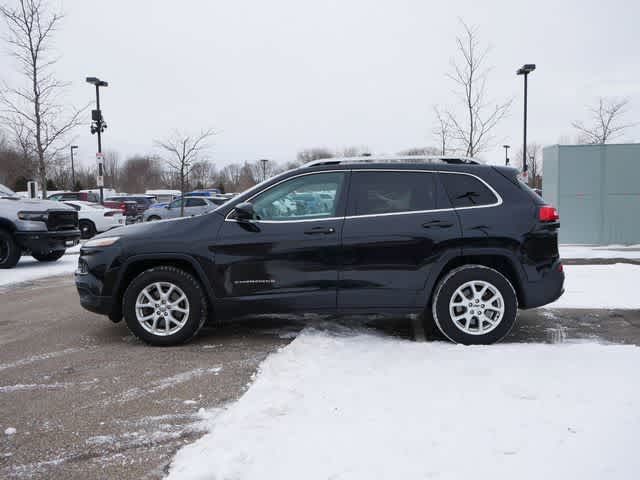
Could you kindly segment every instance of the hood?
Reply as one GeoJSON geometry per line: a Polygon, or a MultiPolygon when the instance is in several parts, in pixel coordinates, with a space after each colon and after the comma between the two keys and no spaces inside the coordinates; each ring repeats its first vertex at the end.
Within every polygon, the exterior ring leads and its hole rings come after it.
{"type": "Polygon", "coordinates": [[[224,218],[219,214],[213,212],[206,214],[197,216],[138,223],[121,227],[102,233],[93,238],[100,238],[118,236],[125,242],[136,242],[140,241],[151,244],[157,241],[164,242],[171,242],[182,241],[186,238],[196,238],[199,232],[206,232],[217,231],[217,227],[224,218]]]}
{"type": "Polygon", "coordinates": [[[29,211],[68,210],[75,211],[75,209],[63,203],[49,200],[26,199],[22,198],[2,198],[0,201],[0,213],[8,214],[11,212],[16,213],[20,211],[29,211]]]}

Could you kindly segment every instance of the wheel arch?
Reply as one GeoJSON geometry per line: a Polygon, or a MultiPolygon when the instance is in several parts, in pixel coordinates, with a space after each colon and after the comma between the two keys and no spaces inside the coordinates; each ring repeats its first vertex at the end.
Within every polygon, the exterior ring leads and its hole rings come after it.
{"type": "Polygon", "coordinates": [[[448,274],[452,270],[465,265],[479,265],[491,268],[497,271],[506,277],[512,285],[516,293],[518,304],[522,305],[526,303],[525,301],[522,277],[524,272],[518,269],[516,261],[511,254],[504,252],[485,252],[480,251],[466,253],[447,260],[438,271],[437,275],[432,275],[427,290],[427,296],[426,301],[422,306],[428,306],[432,301],[435,292],[435,288],[443,277],[448,274]]]}
{"type": "Polygon", "coordinates": [[[10,233],[13,233],[16,229],[16,228],[15,224],[11,221],[5,218],[0,218],[0,229],[5,230],[10,233]]]}
{"type": "Polygon", "coordinates": [[[211,309],[214,305],[214,299],[212,287],[203,269],[196,260],[188,255],[178,254],[150,254],[148,255],[140,255],[132,257],[125,262],[121,268],[112,292],[114,301],[112,310],[108,317],[113,321],[119,321],[122,317],[122,298],[127,287],[136,276],[148,269],[161,266],[170,266],[178,268],[191,274],[200,282],[211,309]]]}

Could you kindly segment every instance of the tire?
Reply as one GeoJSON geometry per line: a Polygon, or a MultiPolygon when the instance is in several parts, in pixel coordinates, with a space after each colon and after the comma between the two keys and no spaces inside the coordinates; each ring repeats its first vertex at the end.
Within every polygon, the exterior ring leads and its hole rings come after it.
{"type": "Polygon", "coordinates": [[[148,217],[147,221],[153,221],[160,220],[160,217],[153,215],[152,215],[148,217]]]}
{"type": "Polygon", "coordinates": [[[58,260],[65,254],[65,250],[57,250],[49,252],[31,252],[32,257],[41,262],[53,262],[58,260]]]}
{"type": "Polygon", "coordinates": [[[7,269],[15,267],[21,257],[22,249],[18,246],[10,233],[5,230],[0,230],[0,269],[7,269]]]}
{"type": "Polygon", "coordinates": [[[97,231],[95,225],[92,221],[88,220],[80,220],[79,224],[79,228],[81,232],[81,239],[87,239],[91,238],[95,235],[97,231]]]}
{"type": "Polygon", "coordinates": [[[518,306],[516,293],[510,281],[499,272],[491,268],[479,265],[465,265],[451,271],[441,279],[436,288],[432,306],[433,319],[440,332],[452,342],[468,345],[492,344],[499,341],[509,333],[515,323],[518,306]]]}
{"type": "Polygon", "coordinates": [[[127,288],[123,297],[123,316],[130,331],[138,338],[148,344],[155,346],[170,346],[183,344],[190,340],[197,334],[204,324],[207,317],[207,300],[199,281],[192,275],[178,268],[167,266],[162,266],[149,269],[138,275],[127,288]],[[187,301],[178,302],[174,311],[167,304],[162,304],[160,293],[155,285],[159,285],[163,294],[169,293],[169,297],[166,302],[179,300],[183,293],[187,301]],[[151,307],[137,308],[142,304],[151,304],[151,307]],[[144,317],[151,317],[147,320],[139,321],[138,316],[144,317]],[[170,286],[173,286],[173,292],[169,292],[170,286]],[[152,305],[151,299],[158,302],[152,305]],[[167,322],[169,327],[167,332],[167,322]],[[146,291],[147,295],[142,292],[146,291]]]}

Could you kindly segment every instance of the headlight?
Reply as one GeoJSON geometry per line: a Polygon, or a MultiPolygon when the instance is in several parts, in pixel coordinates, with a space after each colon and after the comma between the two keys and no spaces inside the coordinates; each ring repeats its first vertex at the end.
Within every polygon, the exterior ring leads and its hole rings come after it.
{"type": "Polygon", "coordinates": [[[37,221],[46,222],[48,219],[48,212],[31,212],[26,211],[17,213],[20,220],[31,221],[37,221]]]}
{"type": "Polygon", "coordinates": [[[113,245],[120,237],[118,235],[113,237],[107,237],[90,240],[84,243],[83,247],[105,247],[113,245]]]}

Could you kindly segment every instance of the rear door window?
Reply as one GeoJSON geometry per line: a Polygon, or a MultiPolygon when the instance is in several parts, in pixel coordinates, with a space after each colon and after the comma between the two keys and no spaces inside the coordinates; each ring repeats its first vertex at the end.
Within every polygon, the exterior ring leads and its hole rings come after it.
{"type": "Polygon", "coordinates": [[[206,206],[206,202],[204,199],[200,198],[188,198],[186,201],[186,207],[197,207],[206,206]]]}
{"type": "Polygon", "coordinates": [[[481,181],[477,178],[471,175],[454,173],[440,173],[440,178],[454,208],[495,205],[494,204],[498,203],[498,199],[494,193],[481,181]]]}
{"type": "Polygon", "coordinates": [[[353,171],[350,191],[350,206],[349,215],[353,216],[386,214],[432,210],[436,209],[436,184],[434,174],[429,172],[368,171],[353,171]]]}

